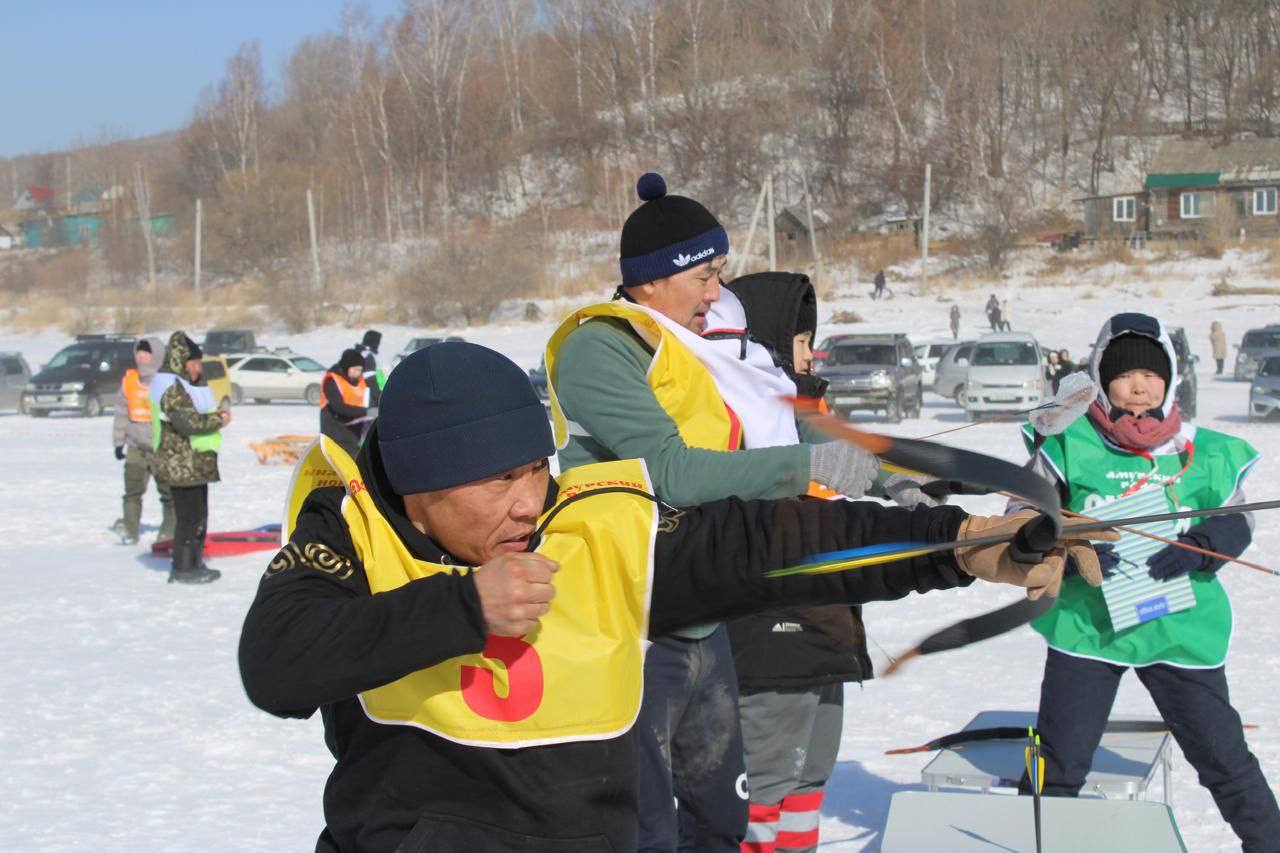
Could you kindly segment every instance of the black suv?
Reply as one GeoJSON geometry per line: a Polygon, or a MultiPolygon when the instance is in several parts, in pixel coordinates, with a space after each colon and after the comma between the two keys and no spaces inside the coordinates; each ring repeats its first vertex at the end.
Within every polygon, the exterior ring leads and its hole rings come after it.
{"type": "Polygon", "coordinates": [[[24,410],[37,417],[46,416],[54,411],[77,411],[83,416],[94,417],[104,412],[112,403],[120,387],[124,373],[133,366],[134,338],[111,335],[79,335],[74,343],[62,349],[30,379],[23,394],[22,405],[24,410]]]}
{"type": "Polygon", "coordinates": [[[1195,420],[1197,408],[1198,384],[1195,367],[1200,359],[1190,351],[1190,346],[1185,331],[1182,327],[1171,327],[1168,331],[1177,359],[1178,384],[1176,394],[1176,399],[1181,416],[1189,420],[1195,420]]]}
{"type": "Polygon", "coordinates": [[[831,411],[843,414],[858,410],[883,411],[887,420],[896,423],[904,417],[919,417],[922,407],[922,370],[907,336],[902,334],[859,334],[834,336],[825,340],[815,355],[821,356],[817,372],[830,383],[825,398],[831,411]]]}
{"type": "Polygon", "coordinates": [[[207,332],[201,348],[205,355],[224,355],[234,353],[252,353],[256,351],[256,340],[253,332],[246,329],[214,329],[207,332]]]}

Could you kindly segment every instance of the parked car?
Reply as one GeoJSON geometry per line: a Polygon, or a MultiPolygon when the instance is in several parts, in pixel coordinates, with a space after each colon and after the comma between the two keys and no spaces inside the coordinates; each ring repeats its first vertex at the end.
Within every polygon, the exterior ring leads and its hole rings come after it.
{"type": "Polygon", "coordinates": [[[953,345],[953,341],[936,341],[916,344],[913,348],[915,356],[922,369],[922,382],[926,388],[931,388],[936,378],[937,366],[948,348],[953,345]]]}
{"type": "Polygon", "coordinates": [[[88,418],[100,415],[110,407],[126,370],[133,366],[134,338],[114,335],[79,335],[74,342],[61,350],[26,383],[19,406],[33,416],[44,417],[55,411],[75,411],[88,418]]]}
{"type": "Polygon", "coordinates": [[[1194,420],[1196,416],[1198,397],[1198,380],[1195,367],[1200,359],[1190,351],[1190,345],[1184,329],[1180,327],[1172,327],[1168,330],[1177,358],[1178,385],[1176,391],[1176,400],[1181,416],[1188,420],[1194,420]]]}
{"type": "Polygon", "coordinates": [[[820,349],[825,354],[818,373],[830,383],[825,399],[831,411],[843,414],[859,410],[883,411],[887,420],[898,423],[903,417],[919,417],[922,407],[922,372],[907,337],[901,334],[867,335],[837,335],[824,341],[820,349]]]}
{"type": "Polygon", "coordinates": [[[394,357],[392,364],[392,369],[410,354],[431,345],[445,341],[464,341],[465,339],[459,336],[418,336],[410,339],[403,350],[394,357]]]}
{"type": "Polygon", "coordinates": [[[528,371],[529,380],[541,402],[545,408],[550,409],[548,386],[548,378],[546,370],[545,355],[540,362],[539,366],[528,371]]]}
{"type": "Polygon", "coordinates": [[[985,335],[974,345],[968,366],[962,404],[969,418],[974,419],[979,413],[1019,411],[1037,406],[1049,396],[1040,347],[1033,335],[1021,332],[1005,332],[985,335]]]}
{"type": "Polygon", "coordinates": [[[24,390],[30,378],[30,369],[21,354],[17,352],[0,352],[0,409],[15,409],[21,414],[26,414],[24,390]]]}
{"type": "Polygon", "coordinates": [[[319,405],[321,398],[321,389],[325,367],[313,359],[287,351],[278,351],[270,353],[235,354],[226,359],[230,381],[230,403],[238,406],[248,397],[259,403],[266,403],[276,400],[303,400],[312,405],[319,405]]]}
{"type": "Polygon", "coordinates": [[[232,405],[233,387],[230,379],[226,360],[220,356],[205,356],[202,360],[202,376],[205,382],[213,392],[220,408],[228,408],[232,405]]]}
{"type": "Polygon", "coordinates": [[[257,350],[254,333],[246,329],[215,329],[207,332],[206,336],[201,348],[206,355],[223,355],[233,353],[251,353],[257,350]]]}
{"type": "Polygon", "coordinates": [[[967,377],[969,362],[975,342],[970,340],[951,345],[944,353],[935,370],[935,377],[931,390],[940,396],[954,400],[959,405],[963,405],[961,398],[967,377]]]}
{"type": "Polygon", "coordinates": [[[1251,420],[1273,417],[1280,414],[1280,351],[1265,352],[1259,356],[1259,366],[1251,384],[1248,415],[1251,420]]]}
{"type": "Polygon", "coordinates": [[[1270,324],[1264,327],[1252,329],[1246,332],[1241,343],[1237,346],[1238,352],[1234,369],[1234,379],[1239,382],[1252,379],[1258,368],[1259,359],[1262,353],[1272,350],[1280,350],[1280,324],[1270,324]]]}

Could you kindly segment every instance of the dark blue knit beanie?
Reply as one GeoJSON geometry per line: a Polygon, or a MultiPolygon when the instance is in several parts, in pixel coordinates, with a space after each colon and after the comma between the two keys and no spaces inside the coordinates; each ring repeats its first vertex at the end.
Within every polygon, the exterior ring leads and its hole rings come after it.
{"type": "Polygon", "coordinates": [[[515,363],[493,350],[468,342],[445,342],[416,351],[403,360],[390,375],[380,401],[378,417],[378,443],[390,484],[399,495],[439,490],[489,477],[549,456],[555,452],[550,426],[545,411],[526,375],[515,363]]]}
{"type": "Polygon", "coordinates": [[[729,245],[727,233],[715,217],[699,202],[682,196],[668,195],[665,180],[657,173],[644,173],[637,182],[637,193],[643,203],[629,216],[623,227],[620,242],[620,267],[622,287],[639,285],[667,277],[710,261],[714,257],[727,254],[729,245]]]}

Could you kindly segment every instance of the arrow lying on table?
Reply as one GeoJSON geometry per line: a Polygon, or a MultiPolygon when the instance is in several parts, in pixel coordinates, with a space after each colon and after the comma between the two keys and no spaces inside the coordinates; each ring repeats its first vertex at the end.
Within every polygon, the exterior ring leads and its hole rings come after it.
{"type": "MultiPolygon", "coordinates": [[[[935,751],[960,745],[997,740],[1025,740],[1027,736],[1027,727],[1002,726],[998,727],[968,729],[938,737],[918,746],[885,750],[885,755],[901,755],[935,751]]],[[[1106,722],[1104,733],[1158,733],[1170,731],[1168,723],[1162,720],[1118,720],[1106,722]]],[[[1258,725],[1245,723],[1243,729],[1257,729],[1258,725]]]]}
{"type": "MultiPolygon", "coordinates": [[[[782,577],[798,574],[820,574],[854,569],[962,547],[975,547],[1012,541],[1015,534],[1001,534],[939,543],[885,543],[842,551],[817,554],[804,558],[800,564],[767,572],[765,577],[782,577]]],[[[1074,524],[1067,528],[1068,533],[1080,533],[1149,523],[1240,513],[1280,508],[1280,499],[1213,508],[1164,513],[1074,524]]]]}

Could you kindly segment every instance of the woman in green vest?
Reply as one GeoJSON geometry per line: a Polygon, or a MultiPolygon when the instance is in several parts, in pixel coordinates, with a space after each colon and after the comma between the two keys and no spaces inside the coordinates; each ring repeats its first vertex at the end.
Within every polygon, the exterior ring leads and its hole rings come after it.
{"type": "MultiPolygon", "coordinates": [[[[1178,743],[1247,851],[1280,851],[1280,810],[1258,763],[1245,742],[1240,716],[1230,704],[1224,664],[1232,628],[1230,601],[1215,574],[1225,562],[1182,547],[1131,536],[1097,549],[1108,579],[1100,588],[1091,586],[1078,576],[1065,579],[1058,604],[1032,624],[1049,642],[1038,722],[1045,749],[1044,795],[1076,797],[1084,783],[1124,672],[1133,667],[1178,743]]],[[[1087,413],[1062,433],[1043,440],[1035,464],[1058,484],[1065,509],[1108,518],[1129,508],[1149,507],[1151,512],[1218,507],[1243,502],[1242,482],[1259,457],[1245,440],[1182,422],[1175,400],[1176,355],[1161,322],[1150,316],[1133,313],[1114,315],[1102,328],[1089,368],[1101,391],[1087,413]]],[[[1252,516],[1241,513],[1208,518],[1164,532],[1167,538],[1232,557],[1242,554],[1252,540],[1252,516]]],[[[1040,441],[1028,425],[1023,435],[1034,452],[1040,441]]]]}

